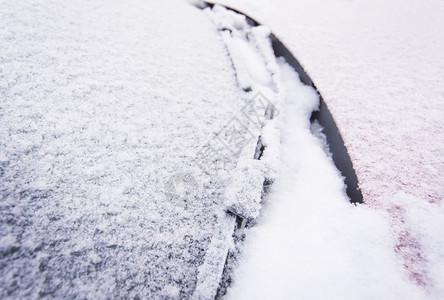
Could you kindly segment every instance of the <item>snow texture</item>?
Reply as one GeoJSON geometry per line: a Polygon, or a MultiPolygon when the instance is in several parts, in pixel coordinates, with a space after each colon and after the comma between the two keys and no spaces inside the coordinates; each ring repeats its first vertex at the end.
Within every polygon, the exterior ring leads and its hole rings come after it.
{"type": "Polygon", "coordinates": [[[281,166],[278,177],[265,200],[266,205],[262,210],[256,226],[245,231],[246,241],[240,259],[240,267],[235,271],[234,284],[227,295],[229,299],[367,299],[383,298],[392,299],[420,299],[426,296],[425,292],[410,284],[407,275],[399,271],[399,262],[391,246],[391,233],[388,220],[381,214],[363,205],[355,206],[350,203],[345,193],[343,180],[330,158],[324,151],[323,142],[311,133],[309,120],[311,111],[315,108],[318,102],[318,96],[313,89],[302,84],[293,69],[281,60],[281,76],[286,95],[283,110],[284,126],[282,132],[281,157],[281,166]]]}
{"type": "MultiPolygon", "coordinates": [[[[207,176],[195,162],[200,149],[245,105],[224,44],[211,20],[199,9],[182,1],[96,1],[0,1],[0,293],[0,298],[94,298],[185,298],[190,296],[204,279],[198,267],[213,263],[210,245],[227,244],[218,233],[227,230],[232,219],[226,216],[224,194],[229,182],[228,169],[234,168],[237,157],[233,155],[227,157],[220,176],[207,176]]],[[[219,144],[217,151],[224,151],[225,147],[219,144]]]]}
{"type": "MultiPolygon", "coordinates": [[[[246,105],[237,119],[244,124],[251,136],[261,136],[262,145],[266,147],[266,139],[278,139],[279,136],[272,137],[266,134],[268,128],[273,126],[275,122],[268,113],[278,115],[279,98],[276,89],[277,85],[274,71],[278,67],[266,63],[275,60],[269,36],[270,32],[265,26],[253,27],[248,24],[244,16],[233,12],[217,5],[212,9],[207,9],[208,14],[220,30],[225,42],[232,61],[239,87],[245,91],[245,99],[246,105]]],[[[259,216],[261,199],[264,180],[274,181],[274,170],[277,160],[268,159],[268,155],[258,160],[253,158],[258,142],[257,138],[249,141],[240,152],[236,167],[231,173],[233,180],[226,193],[227,205],[229,210],[248,220],[252,220],[259,216]]]]}
{"type": "Polygon", "coordinates": [[[235,255],[237,246],[234,241],[236,234],[234,215],[241,219],[243,225],[251,223],[259,216],[263,195],[264,183],[273,181],[276,173],[279,132],[276,130],[278,126],[273,118],[279,114],[279,98],[276,90],[278,83],[274,72],[278,69],[272,50],[268,29],[264,27],[253,27],[248,24],[244,16],[229,11],[219,6],[215,6],[211,9],[207,8],[205,12],[218,28],[227,48],[235,73],[239,89],[243,91],[244,106],[216,137],[228,144],[228,148],[233,149],[237,158],[235,167],[230,170],[230,182],[225,192],[225,210],[232,216],[225,219],[226,225],[217,232],[207,250],[205,263],[199,267],[198,284],[192,296],[193,299],[210,299],[221,296],[220,288],[228,285],[231,274],[226,272],[229,267],[227,259],[235,255]],[[265,152],[258,154],[259,146],[266,147],[265,152]]]}
{"type": "MultiPolygon", "coordinates": [[[[357,217],[343,218],[350,228],[359,228],[362,221],[378,222],[380,238],[385,242],[368,248],[364,260],[369,256],[382,259],[362,268],[362,260],[350,261],[353,268],[343,273],[350,278],[359,277],[367,280],[348,286],[349,295],[340,287],[333,288],[327,280],[312,291],[328,293],[329,298],[342,295],[347,298],[381,296],[400,298],[404,297],[419,299],[426,297],[440,299],[444,297],[443,289],[444,251],[442,246],[444,193],[442,177],[444,170],[444,41],[442,37],[444,2],[433,0],[424,1],[414,0],[372,1],[278,0],[274,1],[224,0],[219,2],[244,12],[270,28],[290,49],[312,78],[327,104],[340,130],[357,174],[367,207],[375,210],[371,219],[359,218],[362,207],[353,210],[357,217]],[[379,268],[384,259],[390,257],[391,261],[378,272],[371,271],[379,268]],[[379,294],[375,282],[380,283],[379,294]],[[412,292],[404,294],[403,289],[412,292]],[[406,285],[404,276],[411,287],[406,285]]],[[[343,244],[344,250],[357,249],[357,253],[363,251],[359,244],[378,236],[366,229],[353,238],[341,229],[326,240],[348,241],[343,244]]],[[[319,273],[308,273],[308,278],[317,284],[320,274],[328,272],[330,266],[347,256],[345,252],[330,256],[331,247],[324,247],[325,251],[306,253],[308,259],[327,254],[331,259],[319,273]]],[[[294,272],[294,283],[288,284],[293,287],[299,279],[294,272]]],[[[325,228],[334,226],[336,217],[325,228]]],[[[337,280],[336,276],[330,276],[331,284],[337,280]]],[[[334,203],[335,196],[327,196],[334,203]]],[[[301,278],[301,286],[308,284],[301,278]]],[[[278,200],[281,194],[276,188],[278,200]]],[[[281,165],[289,163],[283,159],[281,165]]],[[[256,281],[255,286],[263,286],[256,281]]],[[[321,179],[327,176],[319,174],[321,179]]],[[[250,269],[250,275],[256,272],[250,269]]]]}

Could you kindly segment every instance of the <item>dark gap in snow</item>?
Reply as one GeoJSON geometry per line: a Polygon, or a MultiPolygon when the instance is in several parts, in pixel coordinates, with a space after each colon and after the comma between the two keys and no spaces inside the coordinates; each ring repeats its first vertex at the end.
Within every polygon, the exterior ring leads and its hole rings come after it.
{"type": "Polygon", "coordinates": [[[218,287],[215,299],[222,299],[226,294],[228,289],[231,285],[233,281],[233,277],[234,271],[237,268],[239,255],[241,251],[241,246],[244,241],[246,236],[242,229],[235,228],[232,236],[235,247],[228,252],[226,258],[224,266],[221,280],[218,287]]]}
{"type": "Polygon", "coordinates": [[[192,3],[196,8],[200,9],[204,9],[208,7],[210,7],[213,5],[208,5],[210,4],[204,1],[196,0],[197,1],[193,1],[192,3]]]}
{"type": "Polygon", "coordinates": [[[223,28],[219,30],[222,31],[228,31],[231,35],[232,31],[230,28],[229,28],[223,28]]]}
{"type": "Polygon", "coordinates": [[[273,119],[275,114],[275,110],[273,106],[269,104],[267,107],[266,112],[265,110],[265,115],[266,119],[273,119]]]}
{"type": "Polygon", "coordinates": [[[254,156],[254,159],[259,160],[260,160],[262,156],[265,149],[265,148],[262,143],[261,138],[260,136],[258,139],[258,140],[254,156]]]}
{"type": "Polygon", "coordinates": [[[234,209],[228,208],[226,212],[229,215],[235,218],[236,222],[236,228],[238,229],[242,229],[246,227],[247,223],[247,217],[244,216],[235,211],[234,209]]]}
{"type": "Polygon", "coordinates": [[[262,198],[267,194],[268,194],[271,187],[274,182],[274,181],[275,180],[266,178],[264,179],[263,188],[263,194],[262,198]]]}
{"type": "Polygon", "coordinates": [[[271,36],[273,49],[277,57],[281,56],[285,58],[287,62],[294,68],[299,75],[301,81],[305,84],[313,87],[318,92],[320,99],[320,105],[319,110],[314,112],[311,117],[311,122],[317,120],[323,128],[323,133],[326,135],[334,164],[345,178],[346,192],[352,203],[363,203],[363,197],[359,187],[359,183],[350,158],[339,130],[324,100],[313,82],[299,62],[283,44],[277,37],[272,34],[271,36]]]}
{"type": "Polygon", "coordinates": [[[346,186],[346,192],[352,203],[363,203],[363,197],[359,187],[358,180],[343,140],[331,114],[321,96],[320,106],[319,110],[314,113],[313,119],[318,121],[323,128],[323,132],[326,136],[329,148],[331,152],[333,161],[335,165],[344,177],[344,181],[346,186]]]}

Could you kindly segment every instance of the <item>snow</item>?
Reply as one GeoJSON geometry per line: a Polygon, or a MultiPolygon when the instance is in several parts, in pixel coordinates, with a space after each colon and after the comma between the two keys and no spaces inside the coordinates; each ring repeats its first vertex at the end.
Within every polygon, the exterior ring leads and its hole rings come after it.
{"type": "MultiPolygon", "coordinates": [[[[226,15],[233,14],[217,6],[212,10],[217,17],[224,20],[224,28],[230,28],[234,41],[229,51],[239,51],[235,66],[238,78],[240,72],[247,72],[241,78],[250,78],[252,87],[268,90],[272,85],[276,92],[272,97],[280,112],[261,129],[265,147],[264,158],[255,162],[241,156],[232,175],[236,180],[227,190],[227,200],[236,213],[250,220],[250,227],[238,230],[235,235],[245,235],[245,244],[231,245],[233,253],[240,246],[239,268],[234,271],[233,279],[234,285],[228,289],[228,298],[241,299],[285,299],[291,297],[297,298],[372,299],[379,297],[417,299],[425,296],[425,292],[410,284],[408,276],[401,271],[396,254],[391,247],[390,221],[384,215],[365,206],[356,207],[350,204],[344,190],[343,179],[334,166],[318,124],[310,125],[310,116],[319,106],[319,97],[315,90],[301,83],[298,76],[284,60],[265,55],[253,63],[243,57],[254,44],[248,34],[254,31],[247,26],[237,30],[227,22],[226,15]],[[272,165],[276,172],[265,173],[265,177],[275,181],[268,195],[262,197],[256,194],[260,189],[259,183],[261,162],[267,162],[270,154],[274,159],[272,165]],[[273,83],[249,72],[265,74],[264,70],[272,73],[273,83]],[[239,45],[237,36],[243,37],[243,42],[234,50],[233,45],[239,45]],[[276,164],[276,157],[280,158],[280,163],[276,164]],[[270,68],[262,68],[256,63],[270,68]],[[275,131],[280,127],[281,133],[275,131]]],[[[267,35],[262,35],[262,46],[269,39],[267,35]]]]}
{"type": "MultiPolygon", "coordinates": [[[[205,253],[217,232],[226,229],[223,193],[228,185],[226,176],[212,178],[203,173],[194,162],[200,149],[244,106],[224,44],[212,22],[201,10],[181,1],[156,2],[138,1],[96,1],[0,1],[0,203],[0,298],[135,298],[188,297],[197,287],[199,267],[206,261],[205,253]],[[184,187],[173,184],[177,178],[195,178],[183,181],[184,187]],[[191,185],[196,193],[186,193],[191,185]]],[[[226,171],[235,164],[236,156],[228,156],[226,171]]]]}
{"type": "Polygon", "coordinates": [[[363,205],[355,206],[350,203],[344,191],[344,184],[342,178],[334,166],[328,154],[324,152],[321,141],[311,133],[309,120],[311,112],[317,105],[318,97],[313,89],[303,85],[299,80],[298,76],[284,61],[280,60],[281,76],[286,95],[283,110],[284,123],[282,133],[281,156],[281,166],[278,177],[266,199],[256,226],[246,230],[246,240],[240,259],[240,267],[235,271],[234,285],[228,292],[228,299],[286,299],[290,298],[313,299],[372,299],[379,298],[402,299],[419,299],[425,296],[424,292],[411,285],[406,274],[400,272],[398,259],[391,248],[391,234],[389,222],[384,216],[363,205]]]}
{"type": "MultiPolygon", "coordinates": [[[[206,8],[205,12],[218,28],[226,46],[232,62],[239,89],[245,92],[241,95],[245,105],[239,111],[218,134],[217,138],[222,140],[237,156],[236,166],[229,171],[230,182],[224,193],[224,205],[226,211],[241,217],[244,223],[250,222],[259,216],[263,191],[264,180],[273,181],[276,174],[276,170],[279,134],[277,130],[278,125],[271,117],[279,114],[279,98],[276,92],[277,79],[271,70],[277,70],[277,64],[269,64],[265,62],[274,60],[269,39],[269,29],[262,27],[252,27],[248,25],[244,17],[216,5],[213,9],[206,8]],[[267,145],[267,151],[260,160],[256,158],[258,146],[258,135],[263,141],[263,145],[267,145]]],[[[220,289],[221,285],[226,285],[228,258],[236,248],[235,238],[236,234],[234,217],[226,217],[224,226],[219,226],[220,230],[216,231],[211,242],[206,251],[206,261],[199,267],[198,284],[192,296],[193,299],[212,299],[221,296],[220,289]]]]}
{"type": "Polygon", "coordinates": [[[318,94],[300,82],[296,73],[281,59],[276,59],[271,50],[268,26],[250,27],[244,17],[217,6],[203,11],[181,0],[160,2],[90,1],[42,1],[0,2],[0,284],[0,298],[179,298],[210,299],[219,294],[217,289],[235,279],[227,297],[245,299],[311,298],[360,299],[389,298],[404,299],[443,298],[443,227],[442,187],[439,175],[443,169],[442,118],[442,47],[440,27],[443,4],[429,0],[425,6],[415,0],[386,2],[299,0],[294,3],[244,0],[235,3],[272,28],[300,59],[324,96],[340,128],[358,174],[367,204],[355,206],[348,203],[341,174],[334,167],[319,125],[309,123],[310,114],[318,107],[318,94]],[[248,220],[250,227],[235,230],[235,220],[226,210],[248,220]],[[267,194],[264,190],[264,182],[275,182],[267,194]],[[258,149],[261,144],[266,148],[258,159],[258,149]]]}
{"type": "MultiPolygon", "coordinates": [[[[399,272],[407,276],[410,283],[429,297],[438,299],[443,297],[442,271],[444,267],[441,228],[444,193],[441,174],[444,170],[444,135],[443,110],[444,46],[442,35],[444,5],[442,1],[395,0],[391,1],[371,1],[279,0],[273,1],[223,0],[218,2],[239,9],[268,27],[278,36],[302,64],[318,88],[333,115],[344,140],[358,177],[366,205],[389,220],[388,228],[391,232],[391,243],[386,246],[396,254],[399,272]]],[[[345,234],[337,238],[346,238],[345,234]]]]}
{"type": "MultiPolygon", "coordinates": [[[[244,17],[220,6],[216,6],[212,9],[205,10],[209,16],[218,27],[224,39],[234,67],[240,88],[247,91],[244,96],[246,105],[242,108],[241,113],[235,116],[236,120],[244,124],[250,136],[259,136],[263,139],[278,139],[278,135],[274,137],[264,134],[268,127],[276,127],[275,122],[270,117],[266,117],[271,108],[274,115],[278,115],[279,98],[276,92],[277,80],[272,72],[273,66],[266,63],[274,59],[269,38],[270,31],[264,27],[250,27],[244,17]]],[[[248,138],[248,142],[241,151],[236,166],[231,173],[233,180],[226,193],[226,205],[240,215],[247,219],[255,219],[259,214],[264,179],[274,180],[273,170],[277,160],[268,159],[268,155],[260,160],[255,160],[253,156],[258,143],[257,139],[248,138]]]]}

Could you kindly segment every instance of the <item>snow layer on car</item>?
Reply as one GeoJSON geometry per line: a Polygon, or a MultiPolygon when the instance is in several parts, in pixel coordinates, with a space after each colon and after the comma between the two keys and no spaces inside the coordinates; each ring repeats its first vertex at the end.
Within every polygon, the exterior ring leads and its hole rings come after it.
{"type": "Polygon", "coordinates": [[[236,299],[258,299],[317,298],[352,299],[359,298],[372,299],[381,297],[415,299],[426,295],[408,282],[408,276],[401,271],[395,253],[390,247],[391,237],[389,223],[382,214],[363,205],[355,206],[349,203],[345,192],[343,179],[334,166],[326,144],[319,133],[314,135],[318,125],[310,125],[310,116],[319,106],[319,96],[313,88],[300,82],[298,74],[281,58],[277,59],[272,55],[246,61],[242,55],[257,56],[258,51],[251,51],[256,43],[271,48],[268,29],[263,26],[242,28],[229,22],[230,17],[236,21],[240,18],[238,14],[215,5],[212,16],[222,30],[229,31],[234,40],[229,40],[231,51],[238,51],[235,66],[244,62],[244,67],[236,68],[239,86],[265,89],[273,87],[276,93],[270,95],[275,101],[281,113],[264,126],[261,137],[265,144],[264,157],[258,162],[267,162],[270,149],[281,151],[280,164],[273,162],[272,167],[277,168],[275,183],[263,198],[254,197],[254,179],[259,177],[248,160],[241,156],[233,173],[235,181],[227,190],[227,201],[234,201],[235,211],[241,215],[255,218],[256,227],[250,226],[236,231],[236,236],[245,235],[245,249],[241,244],[239,257],[227,262],[229,270],[239,261],[239,269],[223,278],[228,281],[233,280],[234,286],[229,290],[229,297],[236,299]],[[254,73],[265,74],[272,69],[272,84],[262,76],[254,76],[254,73]],[[253,29],[263,33],[254,39],[252,35],[253,29]],[[269,125],[276,125],[283,133],[271,130],[269,125]],[[263,200],[256,204],[254,198],[263,200]]]}
{"type": "MultiPolygon", "coordinates": [[[[275,117],[279,115],[280,103],[280,96],[278,92],[279,78],[276,72],[278,68],[271,46],[270,31],[264,26],[253,27],[249,25],[245,17],[217,5],[212,8],[206,8],[205,12],[218,28],[231,59],[239,88],[243,90],[244,107],[232,120],[240,123],[245,134],[233,140],[239,153],[235,168],[230,171],[230,183],[227,187],[225,194],[225,209],[232,218],[227,220],[225,227],[216,233],[206,252],[206,259],[204,264],[199,267],[198,284],[192,298],[199,299],[210,299],[223,296],[229,283],[231,266],[229,258],[237,255],[238,229],[253,223],[260,213],[265,183],[270,183],[275,180],[280,135],[275,117]],[[235,230],[235,220],[238,223],[235,230]]],[[[230,137],[232,129],[237,126],[230,125],[227,131],[223,130],[218,134],[218,138],[230,137]]]]}
{"type": "Polygon", "coordinates": [[[343,179],[334,165],[330,156],[325,152],[323,142],[311,133],[309,120],[312,108],[319,99],[314,89],[301,83],[297,74],[285,61],[280,60],[280,72],[286,96],[285,102],[282,106],[284,119],[282,128],[281,163],[277,178],[265,200],[265,204],[256,226],[245,230],[246,240],[240,256],[238,269],[234,272],[233,287],[228,290],[228,299],[372,299],[379,298],[402,299],[421,299],[427,295],[423,291],[410,284],[408,276],[400,270],[398,260],[391,246],[391,234],[388,220],[380,213],[363,205],[353,206],[345,195],[343,179]]]}
{"type": "Polygon", "coordinates": [[[387,245],[399,261],[398,266],[418,289],[425,291],[430,296],[440,299],[444,297],[444,283],[441,278],[444,271],[443,251],[442,242],[444,213],[443,209],[444,187],[441,175],[444,171],[444,100],[444,43],[442,37],[444,2],[440,1],[395,0],[391,1],[377,0],[373,1],[277,0],[273,1],[223,0],[219,2],[244,12],[270,28],[298,59],[318,88],[329,108],[341,133],[355,168],[366,204],[386,215],[392,234],[392,243],[387,245]]]}
{"type": "Polygon", "coordinates": [[[201,148],[242,108],[243,104],[226,49],[213,24],[200,10],[182,1],[4,1],[0,2],[0,177],[0,298],[34,298],[47,296],[58,298],[182,298],[192,293],[196,286],[198,267],[205,261],[205,252],[215,233],[227,224],[222,202],[227,180],[225,172],[234,166],[236,156],[229,157],[219,176],[208,177],[194,162],[201,148]]]}

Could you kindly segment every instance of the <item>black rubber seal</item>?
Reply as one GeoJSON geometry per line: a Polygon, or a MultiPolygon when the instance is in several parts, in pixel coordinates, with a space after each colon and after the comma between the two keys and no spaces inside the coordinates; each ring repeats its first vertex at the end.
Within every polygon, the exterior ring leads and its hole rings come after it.
{"type": "Polygon", "coordinates": [[[276,57],[282,56],[295,70],[299,74],[301,81],[305,84],[314,88],[320,96],[320,103],[319,110],[314,112],[311,118],[312,121],[317,120],[323,128],[323,132],[326,136],[329,147],[334,163],[337,168],[345,178],[344,181],[346,185],[346,192],[352,203],[363,203],[363,197],[359,187],[358,180],[350,158],[339,130],[326,104],[318,90],[311,79],[298,61],[282,43],[273,35],[271,35],[272,45],[276,57]]]}

